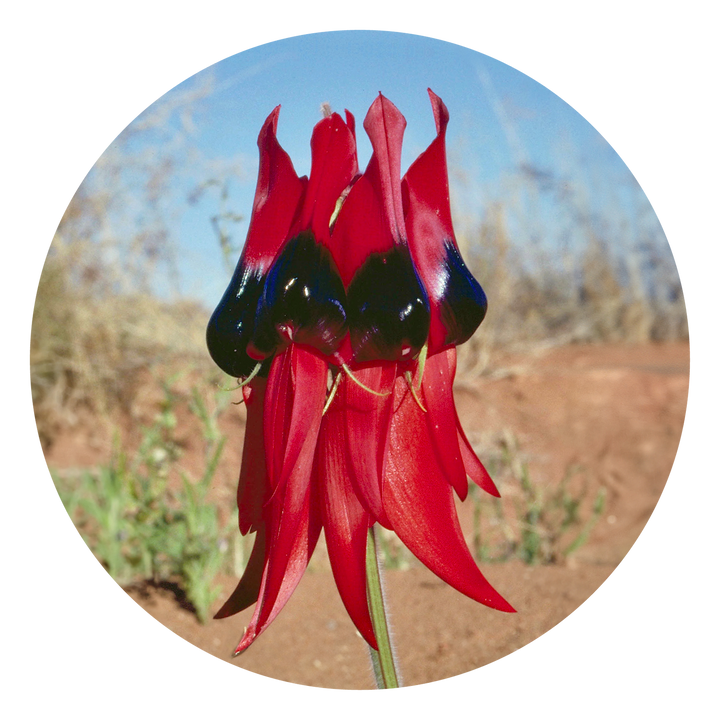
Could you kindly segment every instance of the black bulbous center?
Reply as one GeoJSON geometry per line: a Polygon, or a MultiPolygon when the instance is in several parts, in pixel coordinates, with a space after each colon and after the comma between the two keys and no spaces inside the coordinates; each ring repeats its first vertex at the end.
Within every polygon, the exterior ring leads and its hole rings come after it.
{"type": "Polygon", "coordinates": [[[481,286],[467,268],[456,246],[447,240],[444,244],[445,250],[445,259],[443,265],[445,280],[443,291],[439,299],[440,317],[447,332],[445,340],[447,345],[458,345],[467,341],[475,332],[485,317],[487,310],[487,297],[481,286]]]}
{"type": "Polygon", "coordinates": [[[357,271],[350,284],[347,295],[347,311],[354,358],[360,362],[375,360],[399,361],[415,358],[427,339],[430,323],[429,305],[426,292],[415,270],[407,245],[402,244],[382,253],[372,253],[357,271]]]}
{"type": "Polygon", "coordinates": [[[332,354],[338,347],[347,329],[345,290],[335,262],[328,248],[317,242],[311,231],[306,231],[287,242],[268,273],[257,309],[254,332],[249,350],[252,355],[259,358],[268,357],[290,342],[308,345],[327,355],[332,354]]]}
{"type": "Polygon", "coordinates": [[[213,361],[228,375],[239,378],[249,376],[258,362],[247,355],[247,347],[254,330],[257,304],[262,292],[264,281],[262,274],[245,266],[240,260],[227,289],[209,321],[206,332],[206,342],[213,361]]]}

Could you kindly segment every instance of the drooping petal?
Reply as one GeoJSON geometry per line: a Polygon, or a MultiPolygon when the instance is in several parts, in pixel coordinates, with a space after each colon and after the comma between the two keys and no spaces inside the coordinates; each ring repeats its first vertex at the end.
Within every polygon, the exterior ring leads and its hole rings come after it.
{"type": "Polygon", "coordinates": [[[312,462],[324,406],[327,386],[327,363],[315,353],[308,349],[293,344],[273,361],[269,377],[264,408],[264,439],[269,461],[267,469],[270,487],[273,494],[286,484],[291,474],[296,478],[303,478],[303,484],[307,486],[312,468],[312,462]]]}
{"type": "Polygon", "coordinates": [[[445,480],[426,417],[411,394],[404,378],[400,377],[396,382],[394,396],[394,411],[390,426],[390,435],[383,476],[383,505],[397,535],[416,557],[444,581],[480,603],[509,613],[515,611],[483,576],[472,557],[463,537],[456,513],[451,486],[445,480]]]}
{"type": "Polygon", "coordinates": [[[262,522],[262,510],[269,491],[265,460],[265,446],[263,432],[264,403],[267,382],[266,378],[257,377],[242,388],[243,396],[247,412],[241,469],[237,493],[238,515],[240,532],[244,535],[259,528],[262,522]]]}
{"type": "Polygon", "coordinates": [[[447,109],[439,97],[428,89],[435,119],[437,135],[426,151],[419,156],[409,168],[402,182],[402,189],[410,250],[417,270],[426,288],[431,308],[429,346],[431,354],[448,345],[459,345],[470,338],[484,318],[487,308],[487,299],[481,287],[466,267],[458,250],[451,219],[445,139],[449,117],[447,109]]]}
{"type": "Polygon", "coordinates": [[[464,432],[459,420],[456,415],[456,426],[464,465],[468,476],[482,489],[495,497],[500,497],[500,493],[484,466],[475,453],[464,432]]]}
{"type": "Polygon", "coordinates": [[[377,645],[368,608],[366,570],[367,533],[372,520],[359,501],[349,477],[348,458],[345,445],[345,420],[342,403],[330,405],[323,419],[318,444],[316,460],[316,470],[322,497],[322,515],[329,558],[337,587],[344,605],[353,622],[366,641],[377,650],[377,645]]]}
{"type": "Polygon", "coordinates": [[[468,490],[467,475],[463,460],[455,421],[457,417],[452,389],[455,375],[455,349],[451,348],[447,351],[437,353],[427,358],[422,379],[422,394],[427,412],[426,420],[429,426],[434,450],[444,476],[455,490],[461,501],[466,498],[468,490]]]}
{"type": "Polygon", "coordinates": [[[248,563],[236,589],[214,617],[218,619],[227,617],[245,609],[257,601],[266,558],[266,530],[263,518],[263,507],[268,497],[269,487],[266,468],[263,429],[264,405],[267,380],[261,377],[257,377],[242,388],[247,413],[242,462],[237,494],[239,525],[240,532],[244,535],[251,531],[258,531],[248,563]]]}
{"type": "Polygon", "coordinates": [[[277,140],[276,133],[280,106],[277,106],[264,123],[258,138],[260,156],[259,173],[249,230],[242,254],[226,291],[211,317],[207,327],[206,340],[212,358],[221,369],[233,377],[248,377],[258,361],[247,356],[246,348],[254,330],[256,311],[268,268],[284,243],[299,209],[307,182],[307,178],[298,178],[290,159],[277,140]]]}
{"type": "Polygon", "coordinates": [[[342,430],[347,458],[347,468],[350,480],[361,503],[373,519],[387,528],[392,529],[382,504],[382,467],[392,407],[392,393],[396,372],[396,365],[388,363],[376,363],[357,367],[352,372],[355,380],[343,376],[336,398],[331,406],[342,410],[345,420],[342,430]]]}
{"type": "Polygon", "coordinates": [[[452,391],[456,368],[456,349],[452,346],[429,358],[426,363],[425,374],[430,370],[430,377],[434,378],[433,384],[427,384],[423,378],[423,389],[427,403],[428,415],[432,426],[441,425],[434,437],[436,444],[445,449],[444,454],[445,459],[444,466],[449,477],[456,477],[455,481],[450,480],[462,501],[467,496],[467,481],[457,482],[457,454],[459,452],[465,475],[470,477],[479,487],[495,497],[500,497],[500,494],[486,469],[476,455],[465,435],[458,416],[452,391]],[[436,412],[442,407],[441,413],[436,412]]]}
{"type": "Polygon", "coordinates": [[[269,376],[264,413],[264,433],[270,497],[267,501],[264,514],[268,527],[268,559],[262,601],[258,607],[258,619],[263,604],[270,608],[282,582],[282,577],[291,556],[302,556],[302,547],[293,544],[295,538],[307,533],[309,510],[310,485],[314,452],[321,419],[325,394],[327,367],[315,354],[292,344],[289,349],[274,359],[269,376]]]}
{"type": "Polygon", "coordinates": [[[258,601],[252,620],[236,651],[241,652],[272,622],[289,598],[300,580],[315,547],[321,527],[317,499],[313,498],[312,478],[313,462],[325,398],[327,366],[314,352],[292,344],[289,349],[274,359],[269,375],[264,412],[268,478],[271,492],[264,511],[267,536],[266,559],[258,601]]]}
{"type": "Polygon", "coordinates": [[[308,497],[303,509],[300,521],[291,534],[285,526],[282,531],[286,554],[282,557],[277,547],[269,546],[266,551],[266,560],[259,593],[259,599],[252,618],[234,653],[242,653],[270,625],[288,601],[302,577],[314,550],[321,530],[321,523],[317,506],[317,502],[308,497]],[[280,564],[283,570],[277,569],[280,564]]]}
{"type": "Polygon", "coordinates": [[[216,619],[226,618],[244,610],[256,602],[259,596],[264,568],[266,561],[266,534],[265,527],[261,526],[258,530],[250,557],[244,572],[236,588],[214,617],[216,619]]]}

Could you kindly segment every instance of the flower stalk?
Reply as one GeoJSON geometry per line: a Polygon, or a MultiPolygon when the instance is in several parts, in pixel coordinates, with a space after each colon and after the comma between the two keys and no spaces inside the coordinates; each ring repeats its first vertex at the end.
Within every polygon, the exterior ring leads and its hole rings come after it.
{"type": "Polygon", "coordinates": [[[391,642],[383,595],[377,544],[375,534],[375,525],[368,529],[368,535],[366,561],[367,585],[368,604],[373,627],[378,646],[378,651],[368,644],[376,684],[379,689],[399,688],[399,684],[391,642]]]}

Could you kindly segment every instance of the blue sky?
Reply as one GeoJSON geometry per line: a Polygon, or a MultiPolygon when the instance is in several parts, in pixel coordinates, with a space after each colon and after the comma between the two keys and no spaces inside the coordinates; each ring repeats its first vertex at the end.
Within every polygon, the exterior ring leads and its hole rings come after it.
{"type": "MultiPolygon", "coordinates": [[[[184,171],[171,179],[164,210],[171,235],[178,243],[181,288],[211,306],[220,297],[230,277],[209,219],[218,211],[218,193],[208,192],[192,206],[185,202],[194,185],[207,178],[204,162],[224,173],[229,167],[239,172],[230,182],[226,208],[246,218],[232,228],[234,243],[241,244],[247,230],[257,171],[257,134],[269,112],[281,103],[278,137],[301,175],[310,171],[309,141],[313,126],[320,118],[320,103],[328,102],[334,111],[350,110],[356,116],[361,170],[371,155],[370,145],[362,129],[363,117],[379,91],[395,103],[408,120],[403,149],[403,171],[434,137],[435,128],[426,88],[431,87],[449,108],[448,148],[452,168],[451,191],[458,226],[462,219],[478,222],[492,202],[502,202],[509,210],[508,224],[517,243],[545,247],[579,243],[568,205],[556,197],[563,187],[573,187],[584,208],[607,233],[618,237],[630,227],[665,241],[655,216],[624,163],[589,123],[562,100],[529,77],[485,55],[451,44],[419,36],[382,32],[349,31],[301,36],[253,48],[198,72],[157,102],[171,101],[207,81],[208,93],[193,104],[190,140],[199,162],[190,161],[184,171]],[[518,167],[530,166],[539,172],[536,184],[518,183],[518,167]]],[[[159,139],[153,150],[157,157],[172,150],[159,139]]],[[[168,125],[182,128],[180,111],[171,114],[168,125]]],[[[124,232],[133,232],[126,215],[124,232]]]]}

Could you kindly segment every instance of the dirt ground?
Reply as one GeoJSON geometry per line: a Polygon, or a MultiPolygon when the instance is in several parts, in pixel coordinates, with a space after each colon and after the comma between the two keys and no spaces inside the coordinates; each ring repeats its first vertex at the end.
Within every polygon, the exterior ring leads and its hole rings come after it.
{"type": "MultiPolygon", "coordinates": [[[[572,465],[582,467],[591,492],[602,486],[608,491],[606,508],[588,543],[561,565],[528,566],[516,561],[482,567],[489,580],[519,611],[512,616],[487,609],[453,590],[421,566],[386,572],[385,581],[395,645],[404,685],[425,683],[473,670],[508,654],[537,638],[570,614],[600,586],[627,553],[651,515],[671,470],[683,424],[689,379],[689,349],[687,344],[570,346],[527,357],[504,358],[495,373],[456,387],[456,400],[461,421],[471,439],[481,445],[494,433],[509,430],[518,438],[535,483],[556,483],[572,465]]],[[[374,687],[365,647],[343,609],[329,569],[320,562],[308,571],[282,613],[247,652],[232,659],[233,650],[252,614],[252,608],[235,617],[202,625],[178,601],[172,588],[142,587],[129,590],[131,596],[157,620],[194,645],[237,666],[277,679],[314,686],[355,689],[374,687]]],[[[105,455],[104,443],[95,436],[74,432],[60,438],[45,454],[51,467],[84,466],[98,461],[105,455]]],[[[238,443],[227,452],[215,498],[231,507],[241,451],[242,416],[237,414],[223,428],[238,443]]],[[[223,577],[223,593],[216,602],[218,608],[237,581],[223,577]]],[[[194,438],[186,437],[187,461],[193,462],[194,438]]],[[[461,520],[467,528],[468,511],[461,509],[461,520]]]]}

